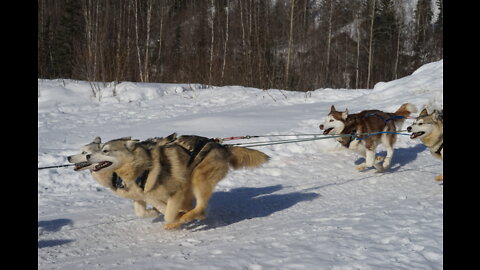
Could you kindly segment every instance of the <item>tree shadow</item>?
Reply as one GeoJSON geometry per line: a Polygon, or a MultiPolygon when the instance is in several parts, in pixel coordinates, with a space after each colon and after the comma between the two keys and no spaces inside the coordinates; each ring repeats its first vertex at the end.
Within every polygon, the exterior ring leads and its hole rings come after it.
{"type": "MultiPolygon", "coordinates": [[[[56,232],[60,231],[62,227],[69,225],[73,225],[73,221],[69,219],[54,219],[56,220],[40,221],[38,222],[38,226],[40,234],[44,232],[56,232]]],[[[75,240],[65,239],[61,239],[57,240],[39,240],[38,243],[38,248],[52,247],[55,246],[62,245],[71,242],[75,240]]]]}
{"type": "Polygon", "coordinates": [[[205,220],[185,226],[189,229],[204,230],[226,226],[245,220],[268,216],[276,212],[287,209],[302,201],[309,201],[321,196],[316,193],[309,193],[295,192],[284,194],[271,194],[282,189],[283,185],[275,185],[264,187],[246,187],[233,189],[225,192],[220,191],[214,193],[209,202],[208,216],[205,220]]]}
{"type": "MultiPolygon", "coordinates": [[[[422,144],[418,144],[414,146],[407,148],[401,148],[395,149],[392,160],[390,166],[385,172],[396,172],[402,167],[413,161],[417,158],[418,154],[426,150],[428,148],[422,144]]],[[[361,157],[355,161],[355,166],[365,162],[365,158],[361,157]]],[[[381,151],[376,155],[386,157],[386,151],[381,151]]]]}

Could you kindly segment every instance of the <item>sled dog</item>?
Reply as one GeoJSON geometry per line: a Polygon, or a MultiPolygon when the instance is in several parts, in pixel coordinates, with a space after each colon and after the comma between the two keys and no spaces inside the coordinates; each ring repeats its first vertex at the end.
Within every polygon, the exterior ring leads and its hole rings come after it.
{"type": "MultiPolygon", "coordinates": [[[[159,213],[163,213],[165,207],[159,209],[155,208],[147,209],[147,204],[142,187],[145,183],[138,181],[134,183],[130,183],[126,186],[122,179],[115,173],[111,169],[107,169],[99,171],[94,170],[98,164],[88,162],[86,158],[89,155],[99,151],[103,145],[101,142],[101,138],[97,136],[92,142],[80,148],[81,153],[67,157],[68,162],[75,163],[74,171],[79,171],[89,169],[91,174],[97,182],[103,186],[108,188],[117,195],[134,201],[134,209],[137,216],[142,218],[159,216],[159,213]]],[[[157,145],[163,145],[176,139],[176,134],[174,133],[165,138],[159,138],[157,137],[148,139],[139,143],[147,148],[151,148],[157,145]]],[[[127,142],[131,140],[131,137],[125,137],[115,140],[127,142]]],[[[161,206],[161,201],[155,204],[161,206]]]]}
{"type": "Polygon", "coordinates": [[[165,144],[160,143],[152,147],[147,147],[143,144],[135,140],[113,140],[102,145],[99,151],[88,154],[86,158],[88,162],[96,164],[92,169],[95,173],[100,173],[105,170],[112,171],[122,179],[125,185],[129,187],[137,183],[139,178],[144,178],[143,192],[146,202],[158,209],[164,209],[165,229],[175,229],[186,223],[196,219],[200,220],[206,217],[205,211],[216,184],[226,176],[230,167],[237,169],[244,167],[257,167],[269,160],[269,156],[259,151],[241,147],[222,145],[212,139],[191,135],[183,135],[173,141],[165,144]],[[195,199],[195,207],[193,207],[193,199],[195,199]]]}
{"type": "Polygon", "coordinates": [[[365,110],[355,114],[349,114],[347,109],[343,112],[337,111],[333,105],[323,124],[318,127],[322,130],[324,130],[323,134],[339,135],[348,134],[354,134],[350,136],[337,137],[337,141],[346,148],[352,150],[365,157],[365,162],[356,167],[360,172],[370,167],[374,166],[378,172],[382,172],[389,167],[394,153],[393,146],[396,140],[396,134],[391,133],[369,134],[380,132],[395,132],[400,129],[407,116],[417,111],[415,106],[409,103],[405,103],[398,108],[394,113],[389,113],[378,110],[365,110]],[[385,146],[387,153],[386,157],[376,157],[376,147],[381,143],[385,146]],[[383,166],[379,163],[383,161],[383,166]]]}
{"type": "MultiPolygon", "coordinates": [[[[407,131],[412,133],[410,137],[412,139],[420,139],[424,145],[428,147],[430,151],[433,156],[442,160],[443,162],[443,110],[438,111],[434,110],[430,115],[426,109],[423,109],[420,114],[415,121],[411,126],[407,127],[407,131]]],[[[435,177],[435,180],[442,181],[443,179],[443,174],[442,174],[435,177]]]]}

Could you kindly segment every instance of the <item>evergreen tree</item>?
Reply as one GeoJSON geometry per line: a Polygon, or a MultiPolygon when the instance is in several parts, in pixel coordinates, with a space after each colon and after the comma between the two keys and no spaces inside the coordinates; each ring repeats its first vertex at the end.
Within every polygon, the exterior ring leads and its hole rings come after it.
{"type": "Polygon", "coordinates": [[[430,53],[428,47],[431,35],[432,25],[431,23],[433,14],[432,9],[431,0],[418,0],[416,9],[415,14],[415,43],[414,47],[416,56],[416,67],[428,62],[430,53]]]}
{"type": "Polygon", "coordinates": [[[53,46],[50,47],[51,53],[51,63],[53,71],[56,77],[67,78],[73,78],[72,69],[74,62],[74,47],[81,29],[81,16],[79,12],[81,9],[79,1],[73,0],[67,0],[64,2],[65,6],[64,12],[60,20],[60,24],[58,30],[54,35],[53,46]]]}

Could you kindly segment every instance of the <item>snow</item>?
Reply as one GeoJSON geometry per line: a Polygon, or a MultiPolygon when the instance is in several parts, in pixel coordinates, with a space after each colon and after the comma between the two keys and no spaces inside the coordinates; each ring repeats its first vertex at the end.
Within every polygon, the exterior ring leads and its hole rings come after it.
{"type": "MultiPolygon", "coordinates": [[[[97,183],[87,171],[73,172],[72,167],[38,170],[38,269],[331,269],[335,270],[366,269],[443,269],[443,185],[433,179],[442,172],[443,163],[434,158],[421,143],[406,136],[399,136],[391,168],[382,174],[372,170],[357,172],[354,166],[363,160],[357,154],[343,149],[333,139],[255,147],[273,157],[268,163],[257,169],[232,171],[218,185],[210,202],[207,220],[192,223],[177,231],[164,231],[163,217],[140,219],[135,216],[131,201],[117,196],[97,183]]],[[[92,141],[95,136],[101,136],[103,141],[125,136],[141,139],[168,135],[173,132],[211,137],[223,137],[247,135],[276,135],[320,133],[319,127],[333,104],[339,111],[348,108],[351,113],[367,109],[396,110],[402,103],[409,102],[420,108],[443,108],[443,60],[425,65],[411,75],[394,81],[378,83],[373,89],[320,89],[305,93],[274,89],[264,90],[239,86],[207,87],[197,84],[123,83],[96,83],[101,91],[94,97],[89,82],[66,80],[38,80],[38,167],[66,164],[66,156],[77,153],[81,146],[92,141]]],[[[231,141],[235,143],[288,138],[281,137],[231,141]]],[[[384,148],[379,147],[380,155],[385,155],[384,148]]],[[[406,120],[404,128],[414,120],[406,120]]]]}

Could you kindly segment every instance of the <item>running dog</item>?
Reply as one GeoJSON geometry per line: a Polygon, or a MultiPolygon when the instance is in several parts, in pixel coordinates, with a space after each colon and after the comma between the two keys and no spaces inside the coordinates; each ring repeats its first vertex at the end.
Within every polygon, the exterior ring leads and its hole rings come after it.
{"type": "MultiPolygon", "coordinates": [[[[420,139],[424,145],[428,147],[432,155],[437,158],[443,160],[443,110],[438,111],[434,110],[430,115],[426,109],[423,109],[420,114],[416,120],[411,126],[407,127],[407,131],[412,133],[410,137],[412,139],[420,139]]],[[[439,181],[443,181],[443,174],[442,174],[435,177],[435,180],[439,181]]]]}
{"type": "MultiPolygon", "coordinates": [[[[121,197],[133,200],[134,202],[134,208],[136,216],[144,218],[157,216],[161,213],[163,213],[165,207],[160,207],[160,209],[152,208],[147,209],[146,199],[143,190],[145,183],[139,180],[138,181],[127,186],[123,183],[122,179],[110,169],[100,170],[95,170],[95,168],[98,164],[88,162],[86,157],[96,152],[99,152],[103,145],[100,137],[96,137],[92,142],[80,148],[81,153],[67,157],[68,162],[75,163],[74,171],[79,171],[89,169],[91,174],[98,183],[103,186],[112,190],[112,192],[121,197]]],[[[176,139],[176,134],[174,133],[165,138],[151,138],[139,143],[145,147],[150,149],[158,145],[163,145],[176,139]]],[[[131,140],[131,137],[125,137],[115,140],[126,142],[131,140]]],[[[156,206],[163,205],[159,201],[156,206]]]]}
{"type": "Polygon", "coordinates": [[[382,172],[389,167],[394,153],[393,146],[396,140],[396,134],[392,133],[400,129],[406,118],[412,113],[417,111],[416,107],[409,103],[405,103],[398,108],[394,113],[389,113],[378,110],[365,110],[355,114],[349,114],[347,109],[343,112],[337,111],[332,104],[330,112],[326,118],[324,123],[319,126],[320,130],[324,130],[323,134],[340,135],[346,135],[337,138],[337,141],[346,148],[352,150],[365,157],[365,162],[357,166],[357,170],[362,171],[370,167],[374,166],[378,172],[382,172]],[[376,147],[381,143],[385,146],[387,153],[386,157],[376,157],[376,147]],[[383,160],[383,166],[379,163],[383,160]]]}
{"type": "Polygon", "coordinates": [[[216,184],[226,176],[230,167],[237,169],[245,167],[258,167],[269,160],[269,156],[259,151],[241,147],[223,145],[214,140],[203,137],[190,135],[191,136],[181,136],[171,142],[148,147],[135,140],[113,140],[102,145],[100,150],[86,156],[88,162],[96,164],[92,170],[99,173],[105,170],[112,171],[118,175],[127,187],[135,185],[139,178],[145,178],[144,195],[146,202],[158,209],[164,208],[165,229],[177,229],[183,224],[195,220],[200,220],[206,217],[205,211],[216,184]],[[193,207],[193,199],[195,199],[195,207],[193,207]]]}

